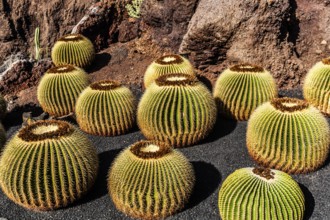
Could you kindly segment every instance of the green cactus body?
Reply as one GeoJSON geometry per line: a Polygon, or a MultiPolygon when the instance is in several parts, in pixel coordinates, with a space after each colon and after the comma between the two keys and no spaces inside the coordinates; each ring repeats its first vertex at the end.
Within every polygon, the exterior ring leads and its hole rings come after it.
{"type": "Polygon", "coordinates": [[[0,159],[0,184],[4,193],[14,202],[28,209],[44,211],[64,207],[78,199],[92,186],[97,176],[98,164],[98,159],[96,150],[91,144],[87,137],[84,136],[81,131],[65,121],[47,120],[49,121],[38,121],[22,128],[6,145],[3,153],[0,159]]]}
{"type": "Polygon", "coordinates": [[[184,73],[186,74],[195,76],[195,72],[193,67],[189,60],[179,55],[173,54],[169,54],[171,55],[166,55],[159,58],[151,63],[148,67],[145,73],[144,78],[144,85],[147,89],[150,85],[152,83],[160,76],[177,73],[184,73]]]}
{"type": "Polygon", "coordinates": [[[266,167],[274,168],[289,173],[305,173],[313,171],[320,167],[325,161],[329,152],[330,138],[330,133],[329,126],[325,117],[314,107],[302,100],[289,98],[277,98],[258,107],[252,115],[248,123],[247,134],[247,143],[248,151],[252,158],[260,164],[266,167]]]}
{"type": "Polygon", "coordinates": [[[228,176],[223,183],[219,193],[218,203],[219,207],[220,215],[223,220],[295,220],[302,220],[305,207],[305,203],[304,196],[298,184],[286,173],[276,170],[260,168],[241,168],[228,176]]]}
{"type": "Polygon", "coordinates": [[[75,110],[77,122],[82,130],[90,134],[108,136],[113,136],[126,133],[135,124],[136,104],[135,98],[129,88],[123,86],[118,82],[107,80],[101,81],[92,84],[84,90],[78,98],[75,110]]]}
{"type": "Polygon", "coordinates": [[[88,76],[84,70],[80,68],[70,65],[64,65],[49,69],[42,78],[39,83],[37,92],[38,100],[43,110],[53,116],[63,116],[72,113],[74,109],[76,101],[80,93],[88,86],[89,82],[88,76]]]}
{"type": "Polygon", "coordinates": [[[270,73],[261,67],[248,64],[241,64],[230,67],[220,74],[216,82],[213,94],[218,106],[219,113],[225,116],[239,120],[247,120],[255,109],[257,107],[264,102],[271,100],[273,98],[277,97],[277,90],[275,82],[270,73]]]}
{"type": "Polygon", "coordinates": [[[1,94],[0,96],[0,119],[3,119],[5,117],[7,110],[7,104],[3,96],[1,94]]]}
{"type": "Polygon", "coordinates": [[[78,34],[70,34],[64,36],[57,40],[52,49],[51,53],[51,57],[53,61],[56,66],[68,64],[74,65],[83,68],[87,67],[93,62],[95,55],[95,50],[93,45],[91,41],[87,38],[82,35],[78,34]]]}
{"type": "Polygon", "coordinates": [[[0,122],[0,151],[4,145],[6,141],[6,132],[2,124],[0,122]]]}
{"type": "Polygon", "coordinates": [[[177,147],[182,147],[194,144],[206,137],[212,129],[216,120],[216,106],[211,94],[207,88],[193,76],[185,74],[172,74],[168,75],[160,76],[146,91],[141,100],[138,107],[137,122],[144,136],[151,140],[157,140],[165,142],[177,147]]]}
{"type": "Polygon", "coordinates": [[[330,58],[327,58],[316,64],[311,68],[306,77],[304,83],[303,87],[303,91],[305,99],[318,109],[329,117],[330,117],[330,58]]]}
{"type": "Polygon", "coordinates": [[[109,172],[108,187],[110,195],[117,209],[132,217],[143,219],[162,219],[175,213],[182,209],[190,197],[195,181],[195,174],[192,166],[185,156],[165,143],[154,141],[141,141],[132,145],[120,153],[115,160],[109,172]]]}

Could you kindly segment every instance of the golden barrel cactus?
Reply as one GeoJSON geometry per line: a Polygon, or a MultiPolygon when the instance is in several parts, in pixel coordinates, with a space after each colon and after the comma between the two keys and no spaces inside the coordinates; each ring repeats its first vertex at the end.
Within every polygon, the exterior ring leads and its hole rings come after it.
{"type": "Polygon", "coordinates": [[[238,120],[248,120],[251,114],[259,105],[276,97],[277,97],[277,88],[274,80],[270,73],[263,68],[259,66],[248,64],[238,64],[240,65],[235,65],[227,69],[221,73],[217,80],[214,88],[213,95],[216,101],[218,108],[220,114],[238,120]]]}
{"type": "Polygon", "coordinates": [[[47,120],[45,121],[38,121],[24,127],[17,132],[11,140],[7,143],[0,159],[0,184],[3,191],[12,201],[26,208],[34,210],[51,210],[67,206],[83,196],[91,187],[96,179],[98,167],[98,159],[96,150],[86,136],[78,129],[65,121],[47,120]]]}
{"type": "Polygon", "coordinates": [[[75,110],[77,122],[82,130],[90,134],[108,136],[113,136],[126,133],[134,125],[136,110],[136,100],[129,88],[123,86],[118,82],[109,80],[105,80],[93,83],[82,92],[77,101],[75,110]]]}
{"type": "Polygon", "coordinates": [[[302,100],[290,98],[276,98],[269,102],[265,103],[256,109],[252,115],[248,123],[247,134],[247,143],[248,151],[252,158],[260,164],[266,167],[273,168],[289,173],[305,173],[313,171],[322,166],[328,156],[330,144],[330,132],[328,123],[325,117],[321,114],[319,110],[302,100]]]}
{"type": "Polygon", "coordinates": [[[192,166],[185,156],[181,153],[165,143],[154,141],[140,141],[130,146],[119,154],[115,160],[109,172],[108,183],[109,193],[117,209],[130,216],[141,219],[162,219],[175,213],[182,209],[187,202],[192,192],[195,181],[195,174],[192,166]]]}

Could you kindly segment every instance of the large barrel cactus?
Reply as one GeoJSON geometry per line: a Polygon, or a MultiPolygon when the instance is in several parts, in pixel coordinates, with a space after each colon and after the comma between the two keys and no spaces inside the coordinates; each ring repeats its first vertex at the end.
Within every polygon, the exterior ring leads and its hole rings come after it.
{"type": "Polygon", "coordinates": [[[277,90],[275,82],[270,73],[261,67],[249,64],[240,64],[231,67],[222,72],[216,82],[213,94],[218,106],[219,113],[225,116],[239,120],[247,120],[255,109],[257,107],[264,102],[271,100],[273,98],[277,97],[277,90]]]}
{"type": "Polygon", "coordinates": [[[138,108],[138,114],[137,118],[138,124],[143,134],[149,139],[163,141],[168,143],[173,146],[180,147],[191,145],[201,140],[206,137],[213,127],[216,120],[216,106],[211,94],[207,88],[193,76],[185,74],[162,75],[147,89],[140,102],[138,108]]]}
{"type": "Polygon", "coordinates": [[[75,110],[77,122],[82,130],[90,134],[108,136],[113,136],[126,133],[135,124],[136,104],[135,98],[131,91],[127,87],[123,86],[118,82],[109,80],[105,80],[93,83],[82,92],[77,101],[75,110]]]}
{"type": "Polygon", "coordinates": [[[219,192],[219,198],[218,202],[220,214],[223,220],[295,220],[302,220],[304,215],[305,205],[304,196],[298,184],[286,173],[276,170],[260,168],[244,168],[236,170],[225,179],[219,192]]]}
{"type": "Polygon", "coordinates": [[[73,112],[75,107],[76,101],[80,93],[88,86],[89,82],[88,76],[86,72],[81,68],[70,65],[65,65],[61,66],[55,67],[49,69],[42,78],[39,83],[38,88],[37,94],[38,100],[43,110],[53,116],[62,116],[67,115],[73,112]]]}
{"type": "Polygon", "coordinates": [[[265,103],[256,109],[252,115],[248,123],[247,134],[247,145],[249,153],[253,159],[263,166],[278,169],[290,173],[304,173],[313,171],[320,167],[325,161],[328,155],[330,142],[330,135],[329,126],[325,117],[321,114],[319,110],[302,100],[290,98],[277,98],[269,102],[265,103]]]}
{"type": "Polygon", "coordinates": [[[82,35],[78,34],[70,34],[64,36],[57,40],[52,49],[51,56],[53,61],[56,66],[69,64],[77,66],[83,68],[88,67],[93,61],[95,56],[95,52],[94,47],[91,41],[87,38],[82,35]]]}
{"type": "Polygon", "coordinates": [[[330,58],[328,58],[321,61],[315,64],[309,71],[305,79],[303,87],[303,91],[305,99],[311,103],[312,105],[316,107],[322,112],[328,116],[330,116],[330,58]]]}
{"type": "Polygon", "coordinates": [[[195,75],[194,67],[192,65],[189,61],[189,60],[179,55],[173,54],[169,54],[171,55],[166,55],[159,58],[151,63],[148,67],[145,73],[144,78],[144,82],[145,88],[148,88],[152,82],[153,83],[159,76],[170,74],[177,73],[183,73],[191,75],[195,75]]]}
{"type": "Polygon", "coordinates": [[[96,178],[98,167],[98,159],[96,150],[88,139],[81,131],[72,125],[64,121],[48,120],[50,121],[38,121],[22,128],[14,136],[6,145],[0,160],[0,184],[3,191],[12,201],[26,208],[36,210],[48,210],[55,209],[66,206],[78,199],[92,186],[96,178]]]}
{"type": "Polygon", "coordinates": [[[145,219],[162,219],[177,212],[182,209],[189,198],[192,192],[195,180],[195,174],[192,166],[185,156],[167,144],[155,141],[141,141],[132,145],[123,151],[115,160],[109,172],[108,187],[110,195],[115,205],[118,209],[126,214],[136,218],[145,219]]]}

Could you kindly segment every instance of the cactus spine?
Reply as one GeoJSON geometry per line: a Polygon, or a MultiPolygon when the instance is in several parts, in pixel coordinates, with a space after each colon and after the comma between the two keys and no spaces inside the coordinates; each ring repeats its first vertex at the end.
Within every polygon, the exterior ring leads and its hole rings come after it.
{"type": "Polygon", "coordinates": [[[97,175],[98,161],[96,150],[88,139],[76,128],[67,122],[61,121],[50,120],[48,121],[38,121],[22,128],[18,132],[6,145],[3,153],[0,159],[0,184],[4,193],[12,200],[16,203],[26,208],[36,210],[49,210],[64,207],[78,199],[92,186],[97,175]]]}
{"type": "Polygon", "coordinates": [[[218,106],[219,113],[225,116],[239,120],[248,120],[254,109],[264,102],[271,100],[273,98],[277,97],[277,90],[275,82],[270,73],[261,67],[249,64],[239,64],[226,69],[217,79],[213,94],[218,106]]]}
{"type": "Polygon", "coordinates": [[[150,85],[152,83],[160,76],[177,73],[184,73],[186,74],[195,76],[195,73],[194,68],[190,62],[185,58],[179,55],[173,54],[169,54],[171,55],[166,55],[159,58],[151,63],[148,67],[145,73],[144,78],[144,82],[145,88],[148,88],[150,85]]]}
{"type": "Polygon", "coordinates": [[[306,100],[310,102],[314,106],[318,108],[318,109],[329,117],[330,115],[330,57],[326,59],[324,59],[313,66],[308,73],[305,79],[303,89],[304,96],[306,100]]]}
{"type": "Polygon", "coordinates": [[[304,173],[313,171],[320,167],[325,161],[329,152],[330,136],[329,126],[325,118],[315,107],[311,106],[306,102],[302,100],[289,98],[278,98],[264,104],[257,108],[249,120],[247,131],[247,145],[249,153],[253,159],[263,166],[273,168],[284,171],[288,173],[304,173]]]}
{"type": "Polygon", "coordinates": [[[84,70],[80,68],[70,65],[64,65],[48,69],[42,78],[39,83],[38,88],[37,94],[38,100],[43,110],[53,116],[63,116],[69,114],[74,111],[75,104],[78,97],[81,92],[87,87],[89,83],[88,76],[84,70]]]}
{"type": "Polygon", "coordinates": [[[77,101],[75,110],[77,122],[82,130],[88,133],[96,135],[113,136],[126,133],[135,124],[136,104],[135,98],[129,88],[122,86],[119,82],[108,80],[93,83],[82,92],[77,101]]]}
{"type": "Polygon", "coordinates": [[[261,168],[242,168],[229,175],[223,183],[219,193],[219,198],[218,202],[221,218],[224,220],[234,220],[238,219],[253,220],[271,220],[275,219],[280,220],[302,220],[304,212],[305,206],[304,196],[298,184],[287,174],[281,171],[261,168]]]}
{"type": "Polygon", "coordinates": [[[53,47],[51,52],[51,56],[53,61],[56,66],[69,64],[77,66],[83,68],[87,67],[93,62],[95,55],[95,50],[93,45],[91,41],[87,38],[82,35],[78,34],[70,34],[64,36],[57,40],[53,47]]]}
{"type": "Polygon", "coordinates": [[[110,196],[118,209],[126,214],[136,218],[147,219],[157,219],[164,218],[175,213],[184,207],[190,196],[194,185],[195,179],[193,168],[185,156],[168,145],[157,141],[141,141],[132,145],[120,153],[114,162],[109,172],[108,187],[110,196]]]}
{"type": "Polygon", "coordinates": [[[211,94],[207,88],[193,76],[185,74],[162,75],[147,89],[138,106],[137,122],[142,132],[148,139],[166,142],[173,146],[180,147],[191,145],[196,143],[206,137],[213,127],[216,120],[216,106],[211,94]]]}

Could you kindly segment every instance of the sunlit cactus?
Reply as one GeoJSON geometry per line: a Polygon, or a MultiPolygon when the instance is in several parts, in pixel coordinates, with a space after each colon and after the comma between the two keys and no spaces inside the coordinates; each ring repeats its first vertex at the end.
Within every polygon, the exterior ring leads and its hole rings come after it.
{"type": "Polygon", "coordinates": [[[324,164],[329,152],[330,138],[330,133],[329,126],[325,117],[321,114],[319,110],[302,100],[290,98],[277,98],[258,107],[252,115],[248,123],[247,134],[247,143],[248,151],[252,158],[260,164],[266,167],[273,168],[284,171],[288,173],[305,173],[313,171],[317,169],[324,164]]]}
{"type": "Polygon", "coordinates": [[[228,176],[223,183],[219,192],[219,197],[218,202],[220,215],[223,220],[286,220],[302,220],[303,218],[305,207],[305,201],[303,193],[297,183],[287,174],[277,170],[261,168],[243,168],[237,170],[228,176]]]}
{"type": "Polygon", "coordinates": [[[225,116],[238,120],[248,120],[251,114],[259,105],[276,97],[277,97],[277,90],[275,82],[270,73],[261,67],[249,64],[241,64],[230,67],[221,73],[216,82],[213,94],[218,106],[219,113],[225,116]]]}
{"type": "Polygon", "coordinates": [[[49,69],[42,78],[39,83],[38,88],[37,94],[38,100],[43,110],[51,115],[56,117],[61,116],[67,115],[73,112],[75,107],[76,101],[80,93],[88,86],[89,82],[88,76],[86,72],[82,69],[71,65],[64,65],[62,66],[54,67],[49,69]]]}
{"type": "Polygon", "coordinates": [[[140,141],[123,150],[115,160],[109,172],[108,185],[109,193],[117,209],[130,216],[141,219],[162,219],[175,213],[182,209],[187,202],[192,192],[195,180],[195,174],[192,166],[185,156],[181,153],[165,143],[154,141],[140,141]]]}
{"type": "Polygon", "coordinates": [[[0,119],[3,119],[5,117],[7,110],[7,104],[3,96],[0,94],[0,119]]]}
{"type": "Polygon", "coordinates": [[[138,125],[145,137],[151,140],[157,140],[166,142],[173,146],[182,147],[194,144],[206,137],[212,129],[216,120],[216,106],[211,94],[207,88],[193,76],[185,74],[173,74],[161,76],[154,82],[156,83],[151,84],[142,97],[138,106],[138,112],[137,119],[138,125]]]}
{"type": "Polygon", "coordinates": [[[179,55],[173,54],[169,54],[171,55],[166,55],[159,58],[151,63],[148,67],[145,73],[144,78],[144,85],[147,89],[150,85],[152,83],[160,76],[176,73],[184,73],[186,74],[195,76],[195,72],[193,67],[189,60],[179,55]]]}
{"type": "Polygon", "coordinates": [[[82,92],[77,101],[75,110],[77,122],[82,130],[90,134],[108,136],[113,136],[126,133],[134,125],[136,110],[136,101],[134,96],[128,87],[122,86],[119,82],[108,80],[93,83],[82,92]]]}
{"type": "Polygon", "coordinates": [[[83,68],[87,67],[93,62],[95,55],[95,50],[93,45],[91,41],[87,38],[82,35],[78,34],[69,34],[64,36],[57,40],[52,49],[51,56],[53,61],[56,66],[68,64],[74,65],[83,68]]]}
{"type": "Polygon", "coordinates": [[[330,117],[330,58],[324,59],[320,62],[316,63],[310,70],[307,75],[305,79],[303,87],[303,91],[305,99],[318,109],[329,117],[330,117]]]}
{"type": "Polygon", "coordinates": [[[93,184],[97,176],[98,164],[98,159],[96,150],[88,139],[81,131],[72,125],[64,121],[47,120],[49,121],[38,121],[20,129],[6,145],[3,153],[0,159],[0,184],[4,193],[14,202],[26,208],[34,210],[51,210],[67,206],[83,196],[93,184]]]}

